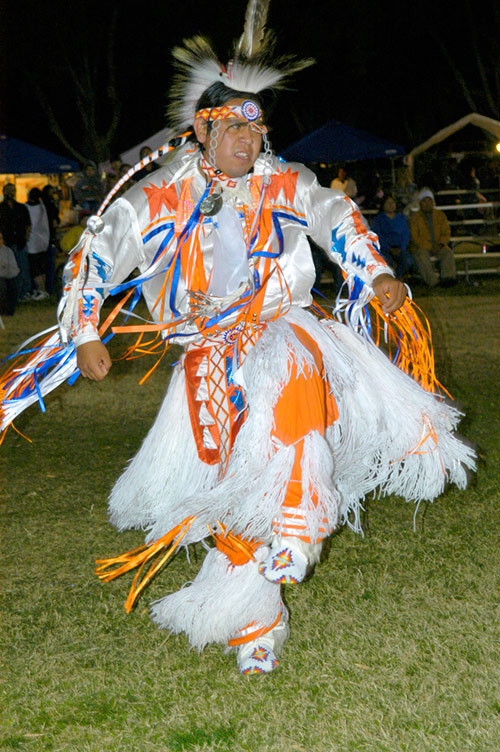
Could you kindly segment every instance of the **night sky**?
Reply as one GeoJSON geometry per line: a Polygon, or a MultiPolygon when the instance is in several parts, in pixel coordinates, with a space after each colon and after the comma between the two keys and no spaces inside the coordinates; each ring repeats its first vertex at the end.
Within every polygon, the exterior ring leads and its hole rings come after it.
{"type": "MultiPolygon", "coordinates": [[[[272,0],[268,25],[278,33],[278,52],[316,58],[317,65],[295,76],[294,91],[285,92],[273,117],[273,146],[280,149],[333,117],[410,148],[444,126],[472,111],[471,103],[479,113],[499,118],[499,96],[488,98],[486,82],[493,88],[499,84],[500,54],[497,50],[500,27],[500,9],[497,1],[465,2],[350,2],[272,0]],[[462,91],[467,87],[469,102],[462,91]]],[[[70,141],[82,148],[82,120],[77,108],[69,68],[81,66],[87,56],[92,62],[91,80],[99,81],[97,107],[103,131],[112,115],[106,96],[106,49],[113,44],[117,86],[122,104],[122,117],[111,148],[115,154],[127,149],[163,127],[171,71],[170,48],[185,38],[201,32],[211,37],[224,60],[232,42],[242,31],[246,0],[186,0],[182,3],[141,1],[128,8],[121,2],[115,32],[110,36],[110,20],[115,3],[59,0],[13,2],[0,0],[0,79],[1,93],[0,130],[6,134],[64,154],[69,153],[51,132],[35,93],[35,85],[41,87],[70,141]]]]}

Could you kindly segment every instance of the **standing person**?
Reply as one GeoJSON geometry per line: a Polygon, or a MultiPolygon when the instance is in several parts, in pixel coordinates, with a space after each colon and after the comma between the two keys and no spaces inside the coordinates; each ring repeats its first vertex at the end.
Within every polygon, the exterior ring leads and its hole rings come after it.
{"type": "Polygon", "coordinates": [[[402,279],[411,268],[413,264],[412,257],[408,250],[410,238],[410,233],[408,220],[401,212],[397,212],[397,205],[395,199],[391,196],[386,196],[381,212],[374,217],[371,225],[379,239],[381,255],[394,270],[398,279],[402,279]]]}
{"type": "MultiPolygon", "coordinates": [[[[183,344],[185,351],[176,368],[160,412],[141,449],[114,488],[110,501],[111,520],[121,529],[133,527],[148,529],[146,549],[118,558],[125,570],[173,547],[207,539],[215,541],[193,583],[153,604],[153,618],[162,627],[185,633],[197,649],[213,641],[235,650],[240,673],[255,674],[273,671],[288,630],[288,613],[281,596],[281,585],[301,582],[319,557],[322,541],[342,523],[359,530],[360,505],[364,495],[374,489],[415,499],[432,498],[442,491],[447,477],[462,486],[473,454],[450,433],[458,414],[401,372],[373,345],[342,324],[309,312],[314,274],[308,235],[344,270],[352,296],[348,318],[351,323],[371,298],[378,296],[383,315],[395,316],[407,293],[378,252],[376,236],[365,228],[356,206],[347,196],[320,186],[313,173],[300,164],[282,162],[273,155],[268,138],[263,96],[301,66],[286,59],[287,69],[277,69],[271,49],[257,51],[245,32],[234,60],[223,67],[205,39],[197,37],[173,52],[180,66],[171,105],[172,125],[180,135],[176,148],[162,168],[111,203],[103,215],[92,218],[67,267],[65,295],[60,308],[61,326],[73,342],[61,351],[65,368],[74,345],[80,374],[99,382],[110,372],[111,357],[98,332],[99,310],[107,291],[122,283],[143,292],[153,318],[143,330],[162,331],[169,341],[183,344]],[[129,280],[136,266],[141,274],[129,280]]],[[[98,568],[104,578],[112,560],[98,568]]]]}
{"type": "Polygon", "coordinates": [[[433,192],[428,188],[423,188],[419,194],[419,200],[420,210],[410,218],[410,250],[417,268],[425,283],[430,287],[435,287],[441,282],[442,287],[450,286],[456,283],[456,267],[452,249],[450,245],[451,232],[449,223],[444,212],[436,209],[433,192]],[[437,256],[440,268],[440,274],[435,270],[431,255],[437,256]]]}
{"type": "Polygon", "coordinates": [[[2,233],[0,231],[0,315],[13,315],[15,311],[17,303],[17,288],[16,279],[20,272],[14,253],[10,248],[5,245],[2,233]]]}
{"type": "Polygon", "coordinates": [[[16,279],[17,285],[17,299],[21,301],[30,300],[31,283],[30,279],[27,243],[31,228],[31,222],[29,213],[25,205],[16,201],[16,188],[14,184],[8,183],[3,188],[3,201],[0,205],[0,228],[6,245],[14,252],[20,272],[16,279]]]}
{"type": "Polygon", "coordinates": [[[59,207],[54,186],[47,184],[42,190],[42,200],[46,210],[49,224],[49,243],[46,258],[45,281],[46,292],[50,295],[54,294],[56,290],[56,266],[55,262],[57,251],[57,230],[60,224],[59,207]]]}
{"type": "Polygon", "coordinates": [[[31,230],[27,245],[31,283],[31,296],[33,300],[41,300],[49,297],[45,284],[47,263],[47,258],[50,239],[50,231],[48,215],[42,200],[42,191],[37,187],[30,189],[26,206],[30,214],[31,230]]]}

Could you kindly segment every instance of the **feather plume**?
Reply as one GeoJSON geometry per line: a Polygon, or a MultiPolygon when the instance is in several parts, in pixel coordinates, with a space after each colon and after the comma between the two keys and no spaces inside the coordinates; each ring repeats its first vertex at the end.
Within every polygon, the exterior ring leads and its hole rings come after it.
{"type": "Polygon", "coordinates": [[[297,60],[293,55],[275,56],[276,37],[272,31],[265,29],[270,0],[249,0],[245,20],[244,32],[233,48],[233,59],[226,68],[218,59],[210,41],[206,37],[199,35],[183,41],[183,45],[173,49],[172,53],[176,70],[170,92],[170,103],[167,113],[170,125],[176,130],[192,125],[198,102],[205,91],[217,81],[236,91],[256,94],[268,88],[278,89],[283,88],[285,80],[298,71],[313,64],[313,59],[297,60]]]}
{"type": "Polygon", "coordinates": [[[246,12],[245,19],[244,30],[237,47],[237,56],[249,58],[258,53],[265,38],[265,28],[269,7],[269,0],[249,0],[246,12]]]}
{"type": "Polygon", "coordinates": [[[214,83],[221,80],[223,69],[217,57],[209,40],[205,37],[199,35],[189,39],[183,40],[183,46],[174,48],[172,53],[177,71],[170,90],[170,104],[168,110],[169,119],[173,127],[177,128],[192,124],[197,104],[202,94],[214,83]]]}

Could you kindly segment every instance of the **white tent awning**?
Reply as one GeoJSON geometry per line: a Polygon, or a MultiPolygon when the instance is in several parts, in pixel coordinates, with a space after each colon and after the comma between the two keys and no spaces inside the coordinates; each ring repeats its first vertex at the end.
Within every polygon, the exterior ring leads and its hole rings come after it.
{"type": "Polygon", "coordinates": [[[424,142],[412,149],[408,155],[408,162],[411,164],[416,156],[434,146],[468,125],[473,125],[489,132],[500,141],[500,122],[491,118],[475,113],[470,114],[440,130],[424,142]]]}

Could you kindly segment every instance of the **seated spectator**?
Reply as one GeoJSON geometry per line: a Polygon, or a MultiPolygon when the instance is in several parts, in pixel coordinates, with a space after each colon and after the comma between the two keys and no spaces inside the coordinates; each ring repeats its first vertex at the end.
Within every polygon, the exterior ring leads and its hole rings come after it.
{"type": "Polygon", "coordinates": [[[397,172],[396,185],[394,191],[394,197],[402,211],[409,205],[418,200],[418,193],[416,184],[412,181],[410,170],[406,165],[402,165],[397,172]]]}
{"type": "Polygon", "coordinates": [[[371,227],[379,237],[381,254],[394,270],[398,279],[402,279],[413,265],[412,257],[408,249],[410,238],[410,232],[408,220],[403,214],[397,211],[397,205],[395,199],[389,195],[385,197],[382,209],[374,218],[371,227]]]}
{"type": "Polygon", "coordinates": [[[0,315],[13,315],[15,311],[17,302],[17,283],[16,279],[20,273],[14,252],[9,247],[4,244],[4,237],[0,231],[0,315]]]}
{"type": "Polygon", "coordinates": [[[439,284],[441,279],[441,286],[450,286],[456,282],[456,268],[450,241],[451,232],[449,223],[444,212],[435,208],[434,195],[430,189],[425,188],[420,191],[419,198],[420,210],[410,218],[410,250],[418,270],[427,285],[433,287],[439,284]],[[440,268],[440,276],[435,269],[431,257],[433,255],[437,256],[440,268]]]}

